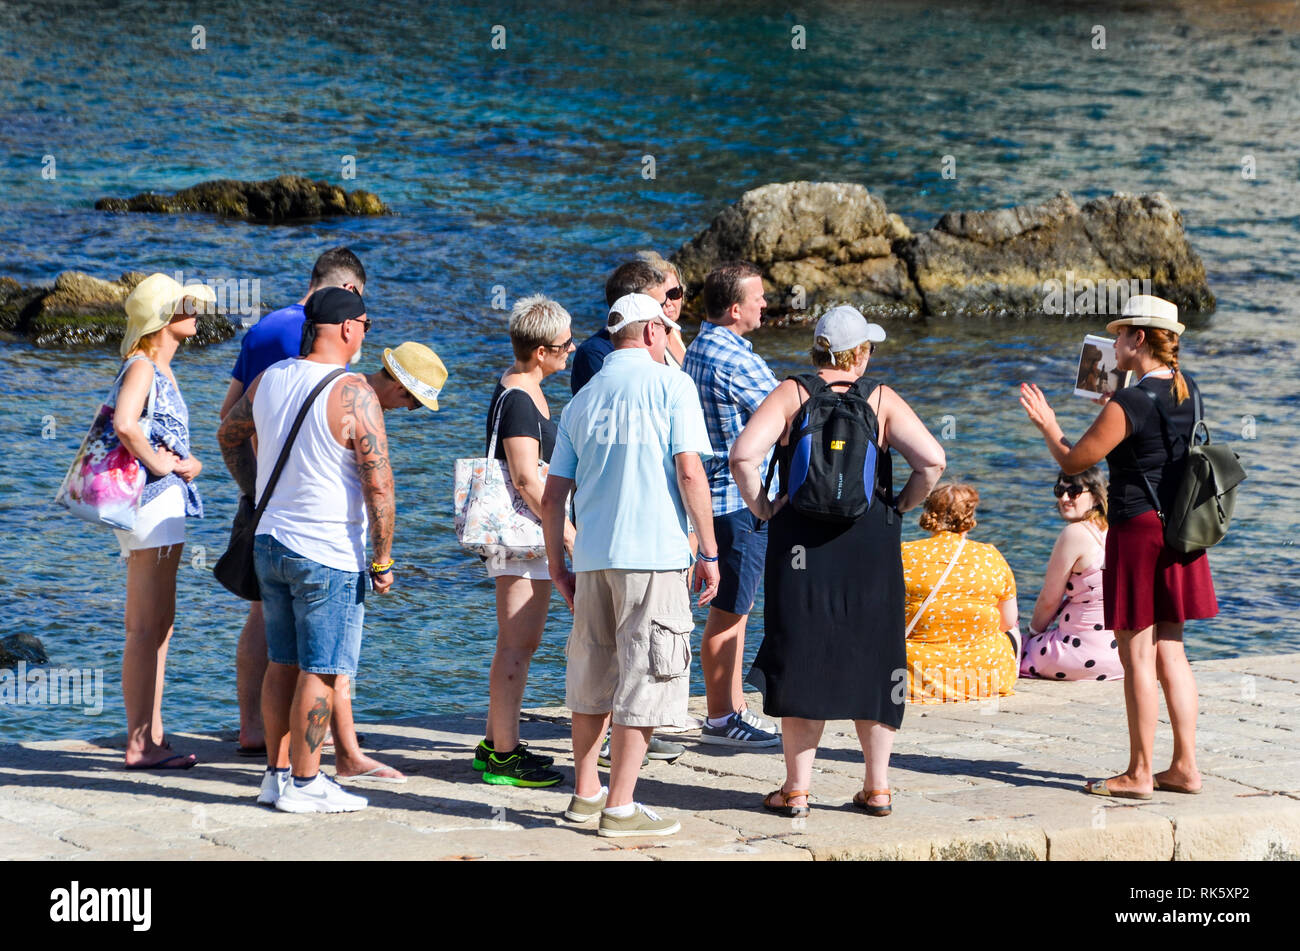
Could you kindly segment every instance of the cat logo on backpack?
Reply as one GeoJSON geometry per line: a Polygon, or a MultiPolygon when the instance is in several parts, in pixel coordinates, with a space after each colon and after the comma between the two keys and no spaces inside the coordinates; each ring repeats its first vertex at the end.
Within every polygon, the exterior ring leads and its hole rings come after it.
{"type": "Polygon", "coordinates": [[[843,451],[845,444],[845,440],[832,440],[830,445],[831,451],[843,451]]]}

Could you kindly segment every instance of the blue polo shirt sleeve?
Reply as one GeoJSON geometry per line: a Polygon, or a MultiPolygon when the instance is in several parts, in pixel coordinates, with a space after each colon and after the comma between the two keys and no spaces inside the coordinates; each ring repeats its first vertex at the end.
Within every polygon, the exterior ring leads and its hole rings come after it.
{"type": "Polygon", "coordinates": [[[670,448],[674,456],[683,452],[697,452],[702,459],[711,458],[714,454],[708,435],[706,425],[697,390],[692,380],[683,373],[678,373],[680,382],[674,389],[674,399],[670,409],[670,448]]]}
{"type": "Polygon", "coordinates": [[[572,480],[576,478],[577,458],[567,424],[567,408],[562,414],[557,429],[557,435],[549,466],[548,474],[572,480]]]}

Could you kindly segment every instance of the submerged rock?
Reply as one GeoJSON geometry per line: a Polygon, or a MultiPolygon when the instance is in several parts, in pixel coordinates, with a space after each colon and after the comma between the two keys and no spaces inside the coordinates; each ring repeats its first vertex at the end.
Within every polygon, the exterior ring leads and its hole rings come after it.
{"type": "Polygon", "coordinates": [[[695,295],[687,301],[691,312],[701,311],[699,293],[707,271],[727,259],[750,260],[762,270],[772,323],[811,321],[835,303],[851,302],[869,317],[1117,313],[1129,295],[1147,292],[1168,298],[1189,314],[1213,309],[1215,300],[1207,285],[1203,263],[1188,245],[1180,214],[1162,193],[1134,196],[1119,193],[1078,206],[1066,191],[1043,203],[990,211],[948,213],[930,230],[914,234],[867,189],[856,184],[797,182],[768,185],[747,192],[672,256],[695,295]]]}
{"type": "MultiPolygon", "coordinates": [[[[37,346],[53,348],[84,345],[118,345],[125,332],[127,318],[123,306],[126,297],[147,275],[141,272],[125,272],[115,281],[103,280],[81,272],[69,271],[58,275],[52,287],[25,287],[10,278],[0,278],[0,329],[24,337],[37,346]]],[[[197,335],[186,341],[186,345],[202,345],[224,341],[236,336],[237,328],[225,314],[199,314],[197,335]]]]}
{"type": "Polygon", "coordinates": [[[392,214],[391,209],[374,194],[363,190],[348,192],[339,186],[301,176],[282,175],[277,178],[254,182],[224,179],[204,182],[169,195],[144,192],[128,199],[102,198],[95,202],[96,210],[168,213],[207,212],[223,217],[270,223],[344,215],[363,216],[392,214]]]}
{"type": "Polygon", "coordinates": [[[0,668],[13,667],[21,661],[31,664],[49,664],[49,658],[40,639],[33,635],[21,633],[0,638],[0,668]]]}

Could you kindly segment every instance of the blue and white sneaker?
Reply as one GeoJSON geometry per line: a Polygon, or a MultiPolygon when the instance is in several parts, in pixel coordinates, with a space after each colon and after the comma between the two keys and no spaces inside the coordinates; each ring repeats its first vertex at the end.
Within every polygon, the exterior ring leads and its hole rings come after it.
{"type": "Polygon", "coordinates": [[[707,721],[701,731],[700,742],[739,748],[765,748],[779,745],[781,741],[779,736],[751,725],[738,713],[733,713],[722,727],[710,726],[707,721]]]}
{"type": "Polygon", "coordinates": [[[768,720],[755,714],[747,707],[738,713],[745,722],[759,730],[775,735],[779,735],[781,731],[779,722],[768,720]]]}

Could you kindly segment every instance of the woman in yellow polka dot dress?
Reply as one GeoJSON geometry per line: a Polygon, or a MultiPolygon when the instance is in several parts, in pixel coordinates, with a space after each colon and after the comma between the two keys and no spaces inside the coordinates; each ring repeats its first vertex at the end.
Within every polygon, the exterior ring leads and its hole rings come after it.
{"type": "Polygon", "coordinates": [[[967,484],[946,484],[935,489],[926,502],[919,526],[933,533],[930,538],[903,543],[902,552],[906,591],[908,700],[914,703],[933,703],[989,699],[1012,694],[1018,671],[1018,651],[1007,631],[1016,631],[1018,623],[1015,580],[1007,562],[994,546],[967,540],[966,535],[976,524],[975,514],[979,493],[967,484]]]}

